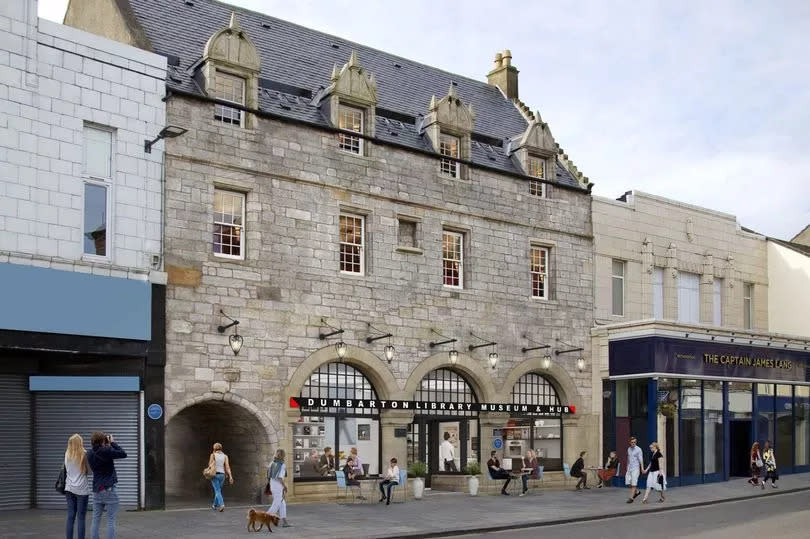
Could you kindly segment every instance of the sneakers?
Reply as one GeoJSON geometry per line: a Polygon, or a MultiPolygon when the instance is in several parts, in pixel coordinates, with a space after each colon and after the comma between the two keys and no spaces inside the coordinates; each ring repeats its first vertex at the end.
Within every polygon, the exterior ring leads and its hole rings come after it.
{"type": "Polygon", "coordinates": [[[504,490],[502,490],[501,493],[502,495],[509,496],[510,494],[510,493],[504,490]]]}
{"type": "Polygon", "coordinates": [[[603,486],[601,482],[597,487],[598,488],[603,488],[603,486]]]}
{"type": "Polygon", "coordinates": [[[772,483],[772,488],[776,489],[777,488],[779,487],[774,483],[772,483]]]}
{"type": "Polygon", "coordinates": [[[632,497],[628,499],[626,503],[631,504],[634,502],[634,498],[632,497]]]}
{"type": "Polygon", "coordinates": [[[762,482],[760,484],[762,490],[766,489],[765,488],[765,484],[766,483],[762,482]]]}
{"type": "Polygon", "coordinates": [[[527,492],[525,489],[524,492],[523,490],[519,496],[522,497],[526,495],[527,493],[527,492]]]}
{"type": "Polygon", "coordinates": [[[282,522],[281,527],[286,527],[284,528],[291,527],[292,525],[288,523],[286,519],[282,519],[282,522]]]}

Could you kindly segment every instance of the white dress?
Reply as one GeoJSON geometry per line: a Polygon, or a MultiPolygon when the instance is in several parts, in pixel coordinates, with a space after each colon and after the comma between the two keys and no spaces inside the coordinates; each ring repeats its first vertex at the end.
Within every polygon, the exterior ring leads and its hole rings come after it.
{"type": "Polygon", "coordinates": [[[282,463],[277,478],[270,478],[270,488],[273,501],[268,510],[269,513],[276,514],[281,518],[286,518],[286,500],[284,496],[282,483],[279,478],[283,479],[286,475],[286,465],[282,463]]]}

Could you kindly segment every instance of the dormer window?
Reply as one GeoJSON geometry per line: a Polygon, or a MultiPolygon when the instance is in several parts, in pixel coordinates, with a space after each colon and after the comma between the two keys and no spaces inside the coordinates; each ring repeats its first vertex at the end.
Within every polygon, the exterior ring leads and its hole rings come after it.
{"type": "MultiPolygon", "coordinates": [[[[215,98],[244,106],[245,102],[245,81],[243,78],[217,71],[216,75],[215,98]]],[[[215,104],[215,108],[214,115],[215,119],[223,123],[243,127],[243,112],[241,109],[219,104],[215,104]]]]}
{"type": "MultiPolygon", "coordinates": [[[[353,131],[362,134],[364,122],[364,110],[340,104],[339,109],[339,118],[338,127],[343,130],[353,131]]],[[[344,151],[362,155],[363,151],[363,138],[344,133],[339,133],[339,148],[344,151]]]]}
{"type": "MultiPolygon", "coordinates": [[[[458,137],[445,134],[441,134],[440,138],[439,151],[441,155],[456,159],[459,159],[459,150],[460,142],[458,137]]],[[[456,160],[442,158],[440,164],[440,172],[445,175],[455,178],[459,178],[459,164],[456,160]]]]}
{"type": "Polygon", "coordinates": [[[546,161],[535,156],[529,156],[527,159],[527,163],[526,170],[528,175],[533,178],[529,182],[529,187],[530,195],[541,197],[546,197],[545,183],[539,180],[546,180],[546,161]]]}

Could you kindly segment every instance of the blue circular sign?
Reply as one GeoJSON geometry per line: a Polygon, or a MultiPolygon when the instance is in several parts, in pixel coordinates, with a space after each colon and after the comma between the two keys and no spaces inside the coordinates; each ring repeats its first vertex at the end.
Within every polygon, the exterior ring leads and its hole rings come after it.
{"type": "Polygon", "coordinates": [[[501,449],[503,446],[503,440],[499,438],[497,438],[493,440],[493,447],[497,450],[501,449]]]}
{"type": "Polygon", "coordinates": [[[150,419],[157,420],[161,418],[163,414],[163,408],[158,404],[150,404],[147,409],[147,414],[150,419]]]}

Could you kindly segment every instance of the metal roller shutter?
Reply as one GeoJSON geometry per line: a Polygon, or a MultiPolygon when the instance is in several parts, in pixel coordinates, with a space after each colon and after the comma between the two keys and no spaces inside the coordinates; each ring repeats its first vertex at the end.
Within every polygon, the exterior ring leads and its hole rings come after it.
{"type": "Polygon", "coordinates": [[[0,490],[0,510],[11,509],[29,508],[31,504],[31,449],[31,415],[30,394],[28,390],[28,377],[4,375],[0,377],[0,448],[0,460],[3,464],[3,486],[0,490]]]}
{"type": "Polygon", "coordinates": [[[114,461],[119,482],[117,486],[122,509],[137,509],[139,486],[139,395],[135,393],[58,392],[35,392],[35,438],[37,479],[36,484],[36,503],[39,508],[65,508],[65,498],[54,490],[53,486],[63,462],[68,438],[77,432],[84,438],[85,446],[89,450],[92,432],[97,430],[113,434],[117,443],[127,452],[127,458],[114,461]]]}

